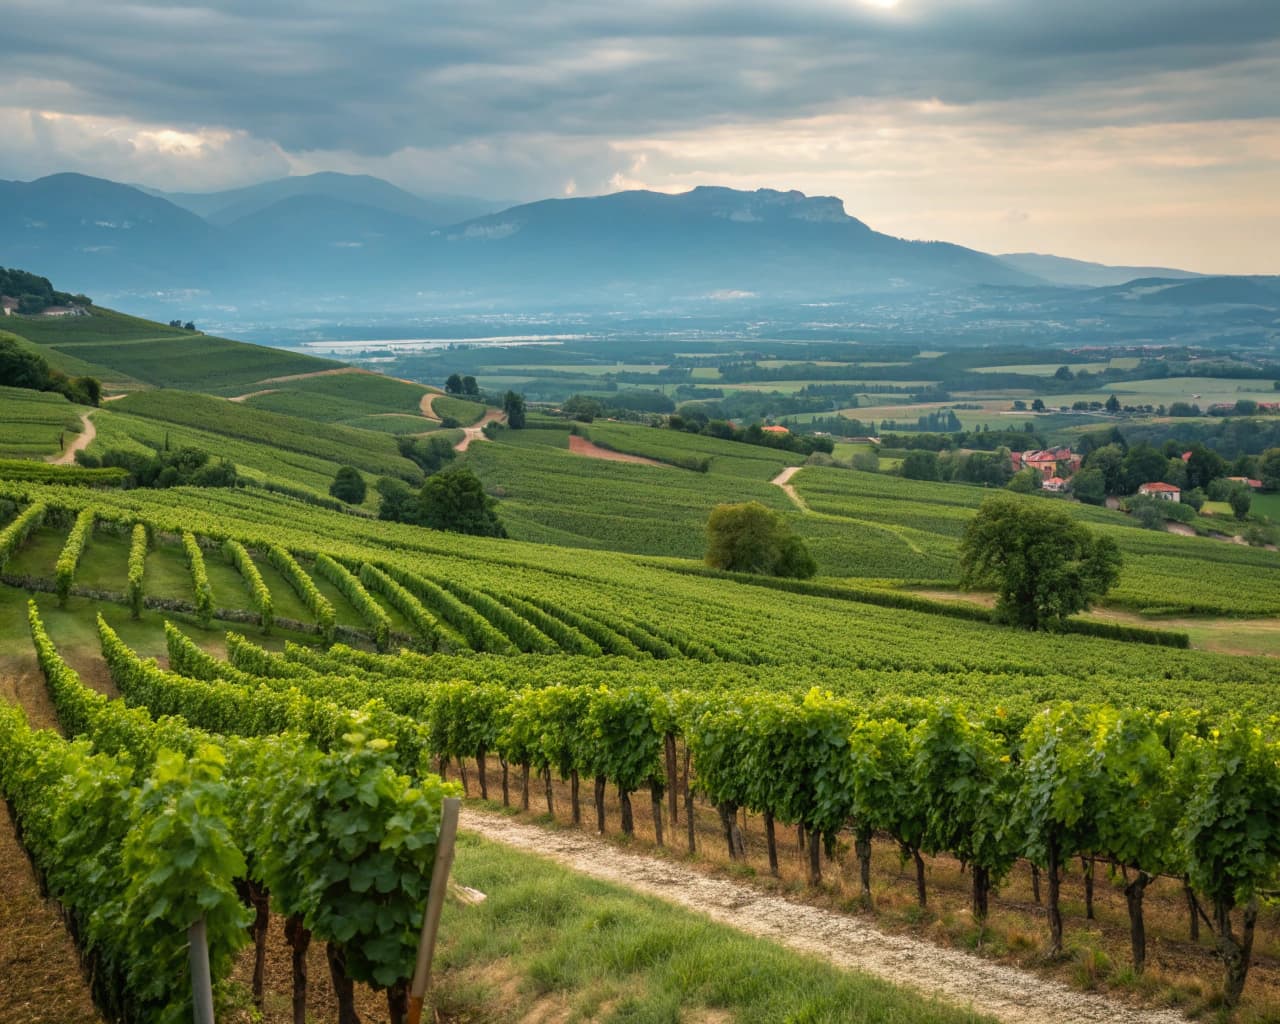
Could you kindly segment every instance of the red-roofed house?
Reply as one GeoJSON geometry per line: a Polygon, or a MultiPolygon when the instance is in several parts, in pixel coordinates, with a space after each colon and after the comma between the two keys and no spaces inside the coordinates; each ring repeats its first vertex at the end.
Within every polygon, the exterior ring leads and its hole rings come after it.
{"type": "Polygon", "coordinates": [[[1138,489],[1138,494],[1172,502],[1180,503],[1180,490],[1177,486],[1161,482],[1143,483],[1138,489]]]}
{"type": "Polygon", "coordinates": [[[1076,454],[1068,447],[1059,447],[1043,450],[1033,450],[1020,453],[1011,453],[1014,471],[1024,467],[1035,468],[1045,479],[1057,476],[1060,466],[1064,467],[1068,473],[1073,473],[1079,469],[1083,458],[1076,454]]]}
{"type": "Polygon", "coordinates": [[[1055,493],[1064,493],[1068,488],[1068,481],[1060,477],[1054,476],[1046,479],[1042,482],[1041,486],[1044,491],[1055,493]]]}
{"type": "Polygon", "coordinates": [[[1233,476],[1226,478],[1233,482],[1247,484],[1252,490],[1262,490],[1262,481],[1255,479],[1242,476],[1233,476]]]}
{"type": "Polygon", "coordinates": [[[779,425],[766,425],[761,428],[763,433],[778,434],[789,434],[790,432],[787,427],[779,425]]]}

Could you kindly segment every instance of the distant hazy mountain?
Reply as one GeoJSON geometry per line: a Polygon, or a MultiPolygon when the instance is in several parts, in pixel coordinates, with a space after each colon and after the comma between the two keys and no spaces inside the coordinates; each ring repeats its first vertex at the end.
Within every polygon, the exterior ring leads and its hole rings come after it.
{"type": "Polygon", "coordinates": [[[822,297],[874,292],[963,287],[979,284],[1033,284],[1041,281],[986,254],[947,243],[907,241],[873,231],[866,224],[846,214],[840,199],[769,190],[750,192],[702,186],[679,196],[637,190],[599,197],[548,200],[516,207],[452,227],[443,232],[446,256],[436,283],[491,282],[505,290],[538,291],[555,288],[581,294],[606,294],[639,298],[661,295],[685,299],[712,296],[822,297]]]}
{"type": "Polygon", "coordinates": [[[233,190],[205,193],[167,193],[156,190],[147,190],[220,226],[228,225],[276,203],[302,196],[321,197],[382,210],[436,226],[455,223],[496,211],[509,204],[472,197],[441,194],[416,195],[373,176],[323,172],[309,175],[287,177],[233,190]]]}
{"type": "Polygon", "coordinates": [[[1140,278],[1184,279],[1202,276],[1193,272],[1169,268],[1147,267],[1113,266],[1044,254],[1030,253],[1000,254],[999,259],[1014,268],[1054,284],[1069,286],[1102,287],[1122,284],[1140,278]]]}
{"type": "Polygon", "coordinates": [[[203,307],[234,307],[278,310],[457,308],[661,308],[694,303],[852,301],[907,303],[942,292],[971,293],[973,306],[1050,304],[1060,316],[1077,306],[1146,307],[1278,306],[1274,278],[1200,278],[1183,272],[1114,268],[1045,256],[997,257],[950,243],[910,241],[879,233],[845,212],[840,199],[789,192],[702,187],[677,195],[641,191],[536,202],[436,226],[440,206],[373,178],[326,174],[286,179],[225,193],[171,197],[207,213],[208,219],[160,195],[105,180],[62,173],[33,182],[0,182],[0,265],[22,267],[104,300],[158,316],[192,316],[203,307]],[[1079,287],[1102,275],[1104,287],[1079,287]]]}
{"type": "Polygon", "coordinates": [[[198,286],[199,281],[219,271],[224,261],[217,231],[200,217],[132,187],[68,172],[29,182],[0,181],[0,263],[25,268],[60,281],[73,282],[72,290],[92,294],[104,288],[162,289],[198,286]]]}
{"type": "Polygon", "coordinates": [[[1213,306],[1255,306],[1270,309],[1280,308],[1280,276],[1206,276],[1188,280],[1171,280],[1159,277],[1136,279],[1119,286],[1100,290],[1095,294],[1108,300],[1129,301],[1151,306],[1166,306],[1183,308],[1213,306]]]}

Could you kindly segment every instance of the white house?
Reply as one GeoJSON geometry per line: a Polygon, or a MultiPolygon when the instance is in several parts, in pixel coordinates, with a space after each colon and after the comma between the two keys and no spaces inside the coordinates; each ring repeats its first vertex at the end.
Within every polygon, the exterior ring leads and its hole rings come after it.
{"type": "Polygon", "coordinates": [[[1176,486],[1162,482],[1143,483],[1138,489],[1139,494],[1163,500],[1180,503],[1180,489],[1176,486]]]}

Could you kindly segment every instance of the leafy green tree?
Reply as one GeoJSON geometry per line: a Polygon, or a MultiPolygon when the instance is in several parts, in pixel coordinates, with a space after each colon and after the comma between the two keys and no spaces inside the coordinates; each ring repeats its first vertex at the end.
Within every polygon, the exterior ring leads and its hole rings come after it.
{"type": "Polygon", "coordinates": [[[1116,495],[1125,493],[1124,449],[1116,443],[1109,443],[1090,451],[1083,464],[1083,468],[1095,470],[1101,473],[1103,477],[1106,495],[1116,495]]]}
{"type": "Polygon", "coordinates": [[[816,564],[801,538],[794,534],[782,516],[757,502],[717,505],[711,513],[707,524],[708,544],[705,560],[707,565],[718,569],[767,575],[806,578],[813,576],[816,571],[816,564]]]}
{"type": "Polygon", "coordinates": [[[524,429],[526,422],[526,415],[525,402],[523,396],[513,391],[509,390],[505,393],[503,406],[509,429],[524,429]]]}
{"type": "Polygon", "coordinates": [[[603,416],[605,410],[601,402],[588,396],[580,395],[574,395],[562,404],[561,409],[563,413],[580,422],[592,422],[595,418],[603,416]]]}
{"type": "Polygon", "coordinates": [[[506,532],[495,511],[496,501],[485,493],[481,480],[466,466],[455,466],[435,474],[427,480],[419,495],[420,522],[433,529],[480,536],[507,537],[506,532]]]}
{"type": "Polygon", "coordinates": [[[1196,487],[1207,488],[1212,481],[1225,475],[1226,463],[1218,453],[1197,442],[1190,447],[1190,455],[1186,461],[1187,477],[1187,486],[1191,488],[1196,487]]]}
{"type": "Polygon", "coordinates": [[[453,373],[446,379],[445,389],[448,394],[453,395],[458,395],[462,393],[464,386],[462,376],[457,373],[453,373]]]}
{"type": "Polygon", "coordinates": [[[1033,503],[1007,495],[997,495],[987,499],[965,529],[961,545],[962,582],[967,586],[994,585],[999,592],[996,619],[1031,629],[1049,628],[1100,598],[1118,580],[1121,558],[1114,539],[1095,536],[1087,527],[1047,503],[1033,503]]]}
{"type": "Polygon", "coordinates": [[[480,394],[477,382],[475,377],[469,375],[462,378],[462,393],[467,396],[474,397],[480,394]]]}
{"type": "Polygon", "coordinates": [[[934,452],[922,450],[912,450],[907,453],[900,466],[900,474],[905,478],[910,479],[935,481],[939,479],[938,456],[934,452]]]}
{"type": "Polygon", "coordinates": [[[1037,397],[1032,403],[1031,409],[1035,412],[1044,412],[1046,408],[1044,401],[1037,397]]]}
{"type": "Polygon", "coordinates": [[[1080,471],[1071,480],[1072,491],[1076,498],[1082,502],[1093,505],[1104,505],[1106,497],[1105,477],[1102,472],[1094,467],[1080,471]]]}
{"type": "Polygon", "coordinates": [[[1119,412],[1121,408],[1120,402],[1115,394],[1111,394],[1103,405],[1106,411],[1113,414],[1119,412]]]}
{"type": "Polygon", "coordinates": [[[1228,493],[1228,501],[1237,520],[1244,520],[1248,515],[1251,508],[1253,497],[1252,490],[1248,484],[1236,483],[1228,493]]]}
{"type": "Polygon", "coordinates": [[[1259,472],[1264,487],[1269,491],[1275,491],[1280,490],[1280,448],[1271,448],[1264,452],[1259,461],[1259,472]]]}
{"type": "Polygon", "coordinates": [[[1160,452],[1144,441],[1132,447],[1123,459],[1123,469],[1126,493],[1134,493],[1144,483],[1163,480],[1168,468],[1168,459],[1160,452]]]}
{"type": "Polygon", "coordinates": [[[407,483],[397,478],[389,477],[380,477],[375,486],[380,496],[378,516],[379,520],[398,522],[416,522],[419,510],[417,495],[407,483]]]}
{"type": "Polygon", "coordinates": [[[1024,494],[1031,494],[1040,490],[1040,476],[1037,470],[1027,466],[1013,475],[1006,486],[1012,492],[1024,494]]]}
{"type": "Polygon", "coordinates": [[[339,468],[334,480],[329,489],[330,495],[346,503],[356,505],[360,504],[365,500],[367,489],[364,479],[356,468],[348,466],[344,466],[339,468]]]}

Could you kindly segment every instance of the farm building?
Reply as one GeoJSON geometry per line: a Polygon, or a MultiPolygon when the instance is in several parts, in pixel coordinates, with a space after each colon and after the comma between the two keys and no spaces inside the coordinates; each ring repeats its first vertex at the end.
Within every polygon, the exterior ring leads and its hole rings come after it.
{"type": "Polygon", "coordinates": [[[1041,486],[1044,491],[1055,493],[1063,493],[1068,489],[1069,485],[1068,480],[1055,476],[1044,479],[1041,486]]]}
{"type": "Polygon", "coordinates": [[[1250,478],[1243,476],[1231,476],[1226,479],[1232,482],[1245,484],[1255,491],[1261,490],[1263,485],[1261,480],[1250,478]]]}
{"type": "Polygon", "coordinates": [[[1180,502],[1181,489],[1176,486],[1162,482],[1143,483],[1138,489],[1139,494],[1177,503],[1180,502]]]}
{"type": "Polygon", "coordinates": [[[761,428],[762,432],[772,434],[789,434],[790,432],[787,427],[779,425],[766,425],[761,428]]]}
{"type": "Polygon", "coordinates": [[[1024,467],[1034,468],[1046,479],[1058,476],[1059,466],[1064,466],[1069,474],[1079,470],[1083,457],[1075,453],[1068,447],[1062,446],[1054,448],[1011,453],[1014,472],[1024,467]]]}

